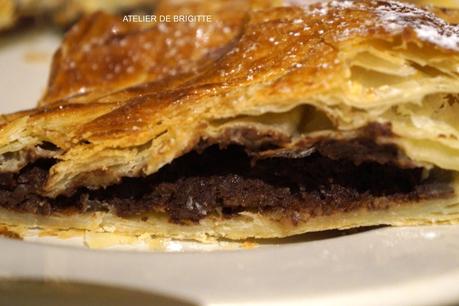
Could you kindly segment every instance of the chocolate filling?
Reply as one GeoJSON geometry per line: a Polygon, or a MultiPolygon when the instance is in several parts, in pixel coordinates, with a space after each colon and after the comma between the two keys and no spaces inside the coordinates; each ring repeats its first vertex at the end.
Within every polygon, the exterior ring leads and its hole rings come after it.
{"type": "Polygon", "coordinates": [[[54,200],[40,195],[41,188],[54,161],[49,159],[36,161],[15,174],[0,174],[0,206],[11,210],[47,215],[57,212],[68,214],[89,211],[113,211],[122,218],[154,211],[167,213],[171,221],[180,223],[195,222],[211,214],[218,214],[229,217],[242,211],[278,213],[294,221],[299,212],[313,216],[319,216],[365,208],[370,210],[387,208],[390,204],[449,196],[453,193],[448,172],[436,169],[424,180],[422,168],[401,168],[395,161],[397,153],[396,147],[380,146],[370,140],[354,140],[345,144],[338,141],[324,141],[315,145],[315,150],[307,156],[292,158],[277,156],[260,159],[252,159],[241,146],[229,146],[223,149],[213,145],[200,153],[193,151],[175,160],[153,175],[137,178],[124,178],[121,183],[99,190],[80,189],[70,197],[60,196],[54,200]]]}

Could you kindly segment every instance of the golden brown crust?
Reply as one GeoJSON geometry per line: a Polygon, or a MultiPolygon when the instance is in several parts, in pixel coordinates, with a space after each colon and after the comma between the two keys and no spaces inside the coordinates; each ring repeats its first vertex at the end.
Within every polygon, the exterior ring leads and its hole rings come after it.
{"type": "Polygon", "coordinates": [[[184,74],[195,73],[202,66],[218,58],[226,52],[232,42],[241,32],[249,8],[248,1],[239,0],[235,1],[190,1],[179,4],[165,2],[161,4],[155,12],[156,16],[189,14],[194,15],[212,15],[213,22],[186,23],[182,22],[166,23],[145,23],[123,22],[122,16],[114,16],[99,12],[83,19],[68,32],[61,47],[54,57],[48,89],[40,104],[65,103],[76,101],[85,103],[98,97],[102,97],[115,91],[131,86],[148,82],[158,81],[178,83],[177,74],[185,81],[184,74]]]}

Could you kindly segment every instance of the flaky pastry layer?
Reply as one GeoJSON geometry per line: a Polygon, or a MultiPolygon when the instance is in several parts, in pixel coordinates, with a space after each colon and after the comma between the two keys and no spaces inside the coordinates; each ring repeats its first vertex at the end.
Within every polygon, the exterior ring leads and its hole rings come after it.
{"type": "Polygon", "coordinates": [[[430,13],[409,5],[394,2],[372,1],[332,2],[307,8],[289,7],[272,8],[251,13],[239,37],[233,40],[225,53],[187,81],[162,88],[155,81],[92,100],[89,96],[78,104],[59,103],[7,116],[0,132],[1,169],[10,170],[24,166],[43,142],[50,142],[57,147],[51,154],[60,161],[50,170],[44,193],[52,197],[84,184],[96,188],[114,183],[121,177],[151,174],[177,157],[192,149],[200,141],[224,132],[231,125],[259,128],[282,134],[290,138],[316,132],[318,128],[301,126],[309,120],[298,105],[311,105],[332,122],[333,126],[324,129],[330,132],[356,129],[371,122],[392,123],[394,139],[412,160],[453,170],[459,170],[459,128],[454,116],[457,112],[456,95],[458,91],[458,30],[430,13]]]}

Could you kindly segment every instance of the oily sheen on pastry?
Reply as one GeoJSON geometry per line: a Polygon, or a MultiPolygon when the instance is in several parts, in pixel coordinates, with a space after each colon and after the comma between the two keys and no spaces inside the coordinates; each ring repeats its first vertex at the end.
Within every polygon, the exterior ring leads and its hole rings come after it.
{"type": "Polygon", "coordinates": [[[5,226],[22,226],[50,231],[76,230],[201,240],[212,238],[238,239],[283,237],[306,232],[385,224],[391,225],[451,224],[459,221],[458,173],[459,169],[459,29],[430,12],[409,4],[393,1],[345,0],[307,6],[298,1],[289,6],[279,3],[263,4],[241,1],[193,2],[173,9],[213,15],[212,23],[179,24],[175,23],[149,25],[124,23],[115,17],[100,13],[87,17],[70,30],[54,59],[48,90],[37,108],[3,116],[0,134],[0,223],[5,226]]]}

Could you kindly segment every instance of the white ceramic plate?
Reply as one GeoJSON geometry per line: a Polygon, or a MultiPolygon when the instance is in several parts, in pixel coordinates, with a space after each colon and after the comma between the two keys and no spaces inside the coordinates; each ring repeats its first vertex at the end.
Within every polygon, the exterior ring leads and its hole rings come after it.
{"type": "MultiPolygon", "coordinates": [[[[286,240],[282,243],[270,242],[252,250],[171,252],[107,251],[96,251],[74,246],[80,243],[71,239],[64,242],[73,246],[56,245],[56,240],[41,239],[31,242],[0,239],[0,285],[0,305],[61,305],[55,300],[62,298],[67,304],[71,302],[89,305],[87,299],[93,299],[93,305],[116,305],[128,300],[131,305],[148,305],[153,301],[158,305],[171,305],[179,303],[214,305],[219,304],[254,305],[258,304],[303,305],[307,303],[318,305],[434,305],[459,303],[459,225],[409,228],[382,228],[344,235],[335,232],[302,236],[286,240]],[[11,282],[10,279],[46,280],[46,286],[41,283],[11,282]],[[107,287],[84,287],[81,283],[102,284],[107,287]],[[118,287],[140,290],[144,293],[123,290],[118,287]],[[50,296],[54,299],[54,304],[49,301],[50,296]]],[[[17,35],[14,39],[0,40],[0,112],[9,112],[33,106],[45,88],[51,55],[61,38],[52,33],[36,31],[32,33],[17,35]]],[[[172,243],[170,250],[183,250],[183,245],[172,243]]]]}

